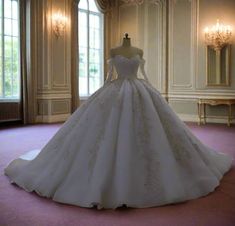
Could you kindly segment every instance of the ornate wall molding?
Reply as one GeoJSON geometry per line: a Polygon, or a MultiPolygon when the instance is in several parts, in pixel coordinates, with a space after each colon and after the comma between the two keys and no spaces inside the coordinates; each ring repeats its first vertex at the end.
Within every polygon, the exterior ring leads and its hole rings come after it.
{"type": "Polygon", "coordinates": [[[155,4],[158,6],[158,20],[157,18],[158,26],[158,34],[160,34],[160,36],[158,40],[158,65],[159,65],[158,70],[158,74],[159,80],[158,78],[159,84],[159,88],[161,92],[166,93],[167,91],[168,78],[166,72],[166,44],[167,36],[166,38],[167,18],[167,11],[166,13],[167,8],[166,1],[155,1],[157,0],[151,2],[155,4]]]}
{"type": "Polygon", "coordinates": [[[162,5],[166,4],[166,1],[162,0],[148,0],[149,3],[159,5],[159,4],[162,5]]]}
{"type": "Polygon", "coordinates": [[[72,98],[71,89],[71,30],[70,23],[66,24],[66,29],[63,36],[58,39],[55,36],[52,29],[52,22],[51,17],[54,12],[58,10],[62,11],[70,19],[72,4],[76,4],[73,0],[67,1],[62,0],[58,1],[50,0],[43,0],[41,1],[37,0],[37,6],[36,17],[38,22],[34,24],[38,25],[36,30],[38,51],[33,50],[37,57],[37,64],[42,66],[38,67],[36,75],[37,85],[36,95],[35,99],[36,113],[35,117],[38,122],[54,122],[60,118],[58,114],[65,115],[69,115],[71,111],[71,102],[72,98]],[[56,113],[57,117],[53,117],[56,113]]]}
{"type": "Polygon", "coordinates": [[[144,3],[144,0],[121,0],[122,4],[124,5],[125,4],[126,5],[131,4],[136,5],[140,5],[144,3]]]}
{"type": "MultiPolygon", "coordinates": [[[[132,33],[131,38],[132,38],[132,42],[133,44],[133,39],[137,38],[134,36],[136,34],[138,34],[138,22],[139,18],[138,9],[138,5],[134,4],[124,4],[126,5],[120,4],[118,8],[118,28],[119,40],[117,44],[120,44],[120,42],[124,36],[125,31],[126,32],[128,33],[128,31],[124,30],[122,32],[122,28],[121,25],[126,23],[124,22],[126,21],[122,21],[122,11],[127,10],[127,8],[135,7],[135,16],[133,18],[133,22],[135,19],[136,23],[132,22],[132,28],[134,25],[134,35],[132,33]]],[[[134,42],[136,41],[135,39],[134,42]]]]}
{"type": "Polygon", "coordinates": [[[66,99],[64,98],[56,98],[52,99],[44,98],[42,99],[38,99],[37,102],[38,107],[37,116],[37,122],[51,122],[47,120],[53,118],[55,119],[59,117],[59,115],[70,115],[71,109],[71,98],[66,99]],[[58,117],[53,117],[56,116],[58,117]]]}
{"type": "MultiPolygon", "coordinates": [[[[53,51],[52,60],[53,60],[52,67],[52,75],[51,73],[52,79],[52,89],[63,89],[70,90],[70,76],[67,75],[70,74],[70,68],[68,68],[69,63],[68,60],[71,57],[67,57],[70,55],[70,37],[69,32],[70,28],[68,23],[65,29],[64,35],[61,39],[57,39],[52,33],[52,53],[53,51]],[[63,65],[63,70],[58,72],[57,67],[61,65],[63,65]],[[59,76],[63,79],[63,82],[57,82],[56,79],[60,77],[59,76]],[[59,50],[60,54],[55,53],[59,50]],[[63,48],[63,52],[61,51],[63,48]]],[[[57,6],[54,5],[53,10],[57,7],[62,11],[62,9],[64,9],[62,13],[66,15],[70,15],[71,11],[69,5],[66,1],[63,1],[62,5],[60,4],[57,6]]]]}
{"type": "Polygon", "coordinates": [[[71,114],[60,114],[58,115],[50,115],[44,116],[38,115],[36,118],[36,123],[51,123],[60,122],[64,122],[69,118],[71,114]]]}
{"type": "MultiPolygon", "coordinates": [[[[153,0],[155,1],[147,1],[147,4],[145,4],[145,21],[144,32],[146,37],[145,38],[144,46],[145,56],[147,55],[148,57],[148,49],[149,51],[148,42],[149,32],[148,27],[148,23],[149,7],[156,7],[156,31],[157,36],[156,37],[157,47],[156,60],[156,72],[155,79],[156,77],[156,82],[155,87],[156,85],[160,92],[165,93],[166,93],[167,87],[167,80],[165,68],[166,66],[166,1],[157,1],[153,0]],[[157,6],[152,6],[155,5],[157,6]]],[[[148,69],[149,67],[147,58],[146,65],[148,69]]]]}
{"type": "Polygon", "coordinates": [[[71,93],[64,93],[66,94],[62,93],[51,93],[47,94],[43,93],[44,94],[37,95],[37,99],[50,99],[48,100],[57,99],[71,99],[72,97],[71,93]]]}
{"type": "Polygon", "coordinates": [[[71,101],[67,99],[68,100],[64,99],[53,99],[55,100],[51,100],[51,115],[68,114],[70,113],[71,107],[71,101]]]}
{"type": "Polygon", "coordinates": [[[126,4],[126,5],[130,4],[139,5],[146,3],[155,4],[161,4],[165,1],[163,0],[121,0],[122,4],[126,4]]]}
{"type": "MultiPolygon", "coordinates": [[[[198,115],[194,114],[196,115],[188,114],[183,114],[179,113],[177,114],[179,118],[183,121],[188,122],[198,122],[199,118],[198,120],[198,115]]],[[[221,118],[216,118],[216,116],[214,115],[210,115],[210,117],[215,117],[213,118],[207,118],[206,122],[207,121],[209,123],[218,123],[227,124],[227,119],[221,118]]]]}
{"type": "Polygon", "coordinates": [[[162,93],[166,93],[167,87],[166,61],[166,37],[167,17],[166,13],[167,9],[167,1],[163,0],[146,0],[141,4],[120,4],[118,8],[118,29],[119,39],[121,40],[124,32],[129,32],[125,30],[130,30],[132,31],[131,36],[133,45],[138,46],[144,50],[144,56],[146,59],[146,69],[150,67],[148,57],[156,59],[156,64],[151,62],[151,71],[157,74],[151,74],[152,79],[154,76],[154,84],[162,93]],[[149,46],[149,39],[155,39],[149,35],[156,35],[156,49],[150,49],[155,57],[150,57],[149,46]],[[131,13],[128,20],[132,22],[128,25],[125,19],[129,12],[131,13]],[[154,17],[151,17],[150,13],[154,8],[155,12],[154,17]],[[154,33],[150,34],[152,26],[154,26],[154,33]],[[131,25],[130,29],[127,27],[131,25]],[[129,9],[131,11],[125,11],[129,9]],[[156,54],[152,52],[156,51],[156,54]]]}
{"type": "Polygon", "coordinates": [[[185,93],[181,91],[182,92],[174,92],[168,93],[168,98],[171,99],[179,99],[190,100],[195,99],[193,100],[200,98],[218,98],[222,96],[224,98],[235,98],[235,93],[225,93],[219,92],[221,93],[213,92],[194,92],[186,94],[185,93]]]}
{"type": "Polygon", "coordinates": [[[169,89],[177,89],[190,90],[194,90],[195,88],[196,67],[197,51],[197,9],[196,4],[197,6],[197,0],[193,0],[191,1],[187,1],[190,2],[191,8],[190,13],[191,11],[190,37],[190,75],[190,79],[188,83],[184,84],[177,84],[177,82],[175,78],[174,69],[174,38],[174,8],[178,1],[169,1],[169,57],[168,55],[169,63],[169,78],[170,80],[169,85],[169,89]]]}

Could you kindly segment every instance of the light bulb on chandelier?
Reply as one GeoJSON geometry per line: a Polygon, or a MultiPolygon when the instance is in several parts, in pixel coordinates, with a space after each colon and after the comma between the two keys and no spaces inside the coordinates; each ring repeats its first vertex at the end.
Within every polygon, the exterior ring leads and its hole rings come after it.
{"type": "Polygon", "coordinates": [[[52,16],[52,20],[54,33],[57,38],[58,38],[62,36],[63,36],[66,26],[66,25],[68,21],[67,17],[59,11],[55,13],[52,16]]]}
{"type": "Polygon", "coordinates": [[[205,35],[205,41],[207,45],[212,47],[215,51],[219,51],[225,46],[230,43],[232,35],[232,29],[230,25],[224,25],[220,23],[218,19],[217,18],[217,22],[216,25],[215,25],[210,28],[206,27],[204,31],[205,35]]]}

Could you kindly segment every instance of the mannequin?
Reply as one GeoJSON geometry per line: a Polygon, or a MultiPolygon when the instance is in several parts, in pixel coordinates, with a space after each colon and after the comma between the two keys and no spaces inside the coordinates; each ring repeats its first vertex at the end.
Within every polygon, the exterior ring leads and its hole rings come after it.
{"type": "Polygon", "coordinates": [[[119,46],[110,50],[110,56],[113,57],[116,55],[120,55],[125,57],[127,58],[131,58],[137,55],[139,55],[142,59],[143,55],[143,50],[140,49],[136,47],[131,46],[131,40],[128,36],[128,33],[125,33],[125,37],[123,39],[122,45],[119,46]]]}
{"type": "MultiPolygon", "coordinates": [[[[149,81],[145,72],[144,67],[143,53],[143,50],[136,47],[131,46],[131,40],[128,36],[128,33],[125,33],[125,35],[123,39],[122,45],[119,46],[115,48],[110,49],[110,57],[113,58],[118,55],[120,56],[120,55],[124,57],[129,59],[133,57],[138,56],[142,59],[140,66],[140,69],[142,74],[147,82],[149,83],[149,81]]],[[[107,75],[107,77],[105,81],[106,84],[112,80],[112,75],[113,67],[111,63],[107,75]]],[[[110,61],[109,62],[110,64],[110,61]]]]}

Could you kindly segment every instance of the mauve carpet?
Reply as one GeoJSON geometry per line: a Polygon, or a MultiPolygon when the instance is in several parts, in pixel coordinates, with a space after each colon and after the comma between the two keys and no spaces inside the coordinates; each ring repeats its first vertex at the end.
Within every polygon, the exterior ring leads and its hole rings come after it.
{"type": "MultiPolygon", "coordinates": [[[[14,185],[10,184],[8,178],[4,175],[3,170],[11,160],[28,151],[34,149],[42,148],[46,143],[60,127],[60,123],[51,125],[38,125],[5,127],[0,130],[0,226],[100,226],[182,226],[235,226],[235,163],[229,172],[223,178],[219,187],[212,193],[205,197],[179,204],[153,208],[141,209],[122,208],[115,210],[103,210],[89,209],[68,205],[60,204],[45,198],[40,197],[34,193],[28,193],[14,185]]],[[[192,123],[188,123],[188,125],[195,135],[205,143],[217,150],[232,155],[235,159],[235,125],[230,128],[225,125],[213,124],[198,126],[192,123]]]]}

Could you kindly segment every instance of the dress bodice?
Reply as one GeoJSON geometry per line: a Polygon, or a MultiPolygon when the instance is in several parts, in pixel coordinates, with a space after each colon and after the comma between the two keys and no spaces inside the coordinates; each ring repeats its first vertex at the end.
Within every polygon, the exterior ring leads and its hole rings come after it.
{"type": "Polygon", "coordinates": [[[120,55],[116,55],[112,60],[118,75],[118,78],[126,78],[137,77],[137,74],[140,63],[140,59],[139,55],[136,55],[130,58],[125,57],[120,55]]]}
{"type": "Polygon", "coordinates": [[[118,75],[118,78],[116,79],[136,79],[137,77],[138,70],[140,67],[140,70],[146,80],[148,81],[146,74],[144,70],[144,66],[145,60],[142,58],[138,55],[138,54],[134,56],[129,58],[126,57],[121,55],[116,55],[108,60],[109,68],[109,69],[106,82],[107,82],[111,81],[113,72],[113,68],[115,68],[118,75]]]}

